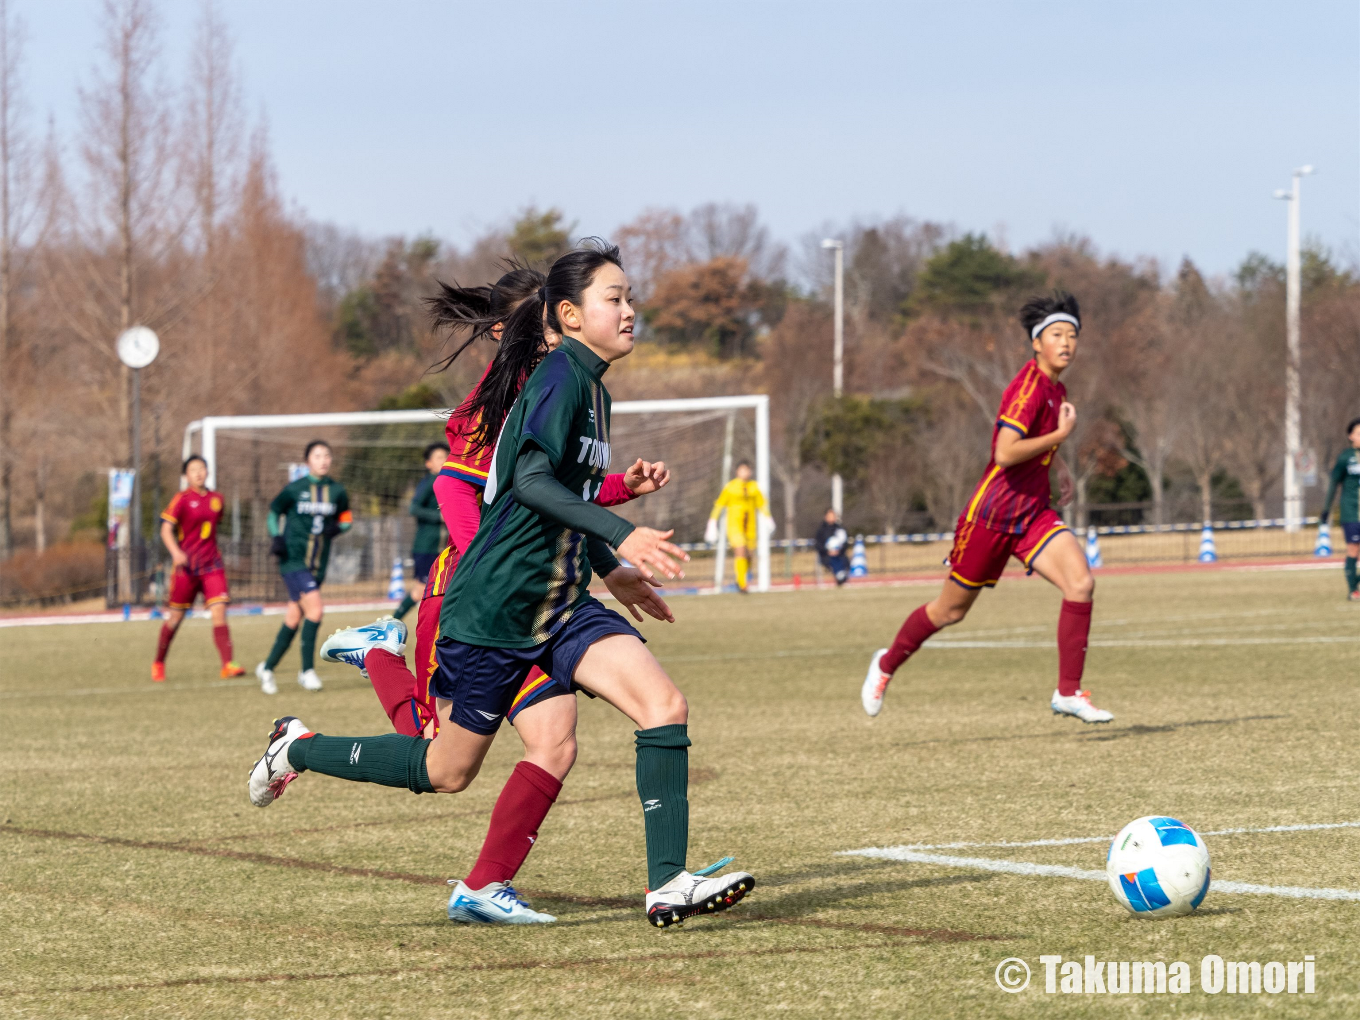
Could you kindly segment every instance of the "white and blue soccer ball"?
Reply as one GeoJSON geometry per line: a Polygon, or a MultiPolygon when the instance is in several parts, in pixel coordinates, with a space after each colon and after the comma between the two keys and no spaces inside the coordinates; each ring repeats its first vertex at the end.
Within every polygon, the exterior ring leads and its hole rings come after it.
{"type": "Polygon", "coordinates": [[[1210,862],[1206,844],[1196,832],[1179,820],[1164,816],[1146,816],[1127,824],[1112,841],[1107,857],[1107,879],[1117,900],[1135,915],[1148,918],[1183,916],[1199,907],[1208,892],[1210,883],[1210,862]]]}

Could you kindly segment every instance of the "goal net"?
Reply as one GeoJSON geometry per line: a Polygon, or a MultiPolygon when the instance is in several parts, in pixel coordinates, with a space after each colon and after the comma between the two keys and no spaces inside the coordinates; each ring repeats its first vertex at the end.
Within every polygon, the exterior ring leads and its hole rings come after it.
{"type": "MultiPolygon", "coordinates": [[[[346,487],[355,521],[351,531],[335,540],[324,587],[335,602],[385,600],[397,561],[406,579],[411,577],[410,553],[416,522],[408,510],[416,486],[425,473],[422,454],[426,445],[443,439],[446,411],[421,410],[209,417],[190,423],[184,437],[184,456],[200,451],[209,465],[208,486],[222,493],[226,505],[218,539],[236,600],[277,601],[287,597],[269,549],[266,520],[270,501],[288,482],[304,473],[303,453],[308,441],[324,439],[334,452],[331,476],[346,487]]],[[[767,498],[769,493],[768,396],[756,395],[613,403],[611,427],[611,471],[622,471],[637,458],[666,461],[673,480],[664,490],[613,509],[641,526],[675,529],[675,541],[688,546],[693,557],[686,583],[723,585],[731,576],[724,546],[705,546],[703,536],[712,503],[737,462],[748,460],[767,498]]],[[[768,589],[770,569],[769,541],[762,531],[757,557],[755,588],[768,589]]]]}

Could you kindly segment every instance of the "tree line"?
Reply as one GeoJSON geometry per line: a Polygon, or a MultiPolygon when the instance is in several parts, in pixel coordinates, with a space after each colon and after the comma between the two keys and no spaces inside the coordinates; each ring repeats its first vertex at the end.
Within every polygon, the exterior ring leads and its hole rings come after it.
{"type": "MultiPolygon", "coordinates": [[[[203,415],[456,405],[479,376],[490,347],[430,374],[446,340],[430,332],[422,302],[441,279],[466,285],[494,281],[508,257],[544,267],[580,234],[601,232],[556,210],[531,208],[461,248],[431,236],[374,239],[305,218],[279,192],[266,130],[246,117],[233,42],[217,7],[203,3],[189,54],[166,54],[154,0],[105,0],[99,49],[79,86],[81,124],[70,138],[38,125],[26,101],[23,25],[0,0],[0,556],[100,534],[103,468],[129,463],[130,377],[113,349],[118,333],[138,322],[158,331],[163,353],[141,376],[146,499],[177,487],[179,439],[187,422],[203,415]]],[[[1284,283],[1280,265],[1253,252],[1227,277],[1208,279],[1187,259],[1174,268],[1102,254],[1091,239],[1068,235],[1016,252],[988,237],[902,216],[828,226],[789,246],[773,240],[754,206],[710,204],[689,211],[653,208],[613,231],[640,302],[639,353],[610,372],[615,399],[759,392],[771,394],[774,507],[782,536],[810,534],[828,499],[830,472],[846,478],[848,524],[857,531],[948,529],[982,468],[1001,391],[1030,352],[1014,314],[1027,295],[1059,286],[1079,295],[1085,324],[1076,361],[1064,380],[1079,411],[1078,427],[1061,452],[1077,484],[1073,523],[1084,524],[1096,505],[1145,521],[1278,514],[1283,463],[1284,283]],[[831,260],[819,244],[828,235],[845,242],[846,394],[831,398],[831,260]]],[[[1303,255],[1303,433],[1323,473],[1342,445],[1344,422],[1360,412],[1351,373],[1360,362],[1360,275],[1315,245],[1303,255]]]]}

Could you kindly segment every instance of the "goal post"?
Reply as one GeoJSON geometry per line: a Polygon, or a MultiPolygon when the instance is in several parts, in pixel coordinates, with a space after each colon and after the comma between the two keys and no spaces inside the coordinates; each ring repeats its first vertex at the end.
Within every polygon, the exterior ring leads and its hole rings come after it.
{"type": "MultiPolygon", "coordinates": [[[[254,597],[269,597],[276,587],[268,573],[267,539],[258,520],[262,507],[289,479],[286,471],[301,461],[304,443],[317,437],[330,443],[336,455],[335,477],[350,491],[357,531],[362,520],[363,555],[355,552],[336,575],[353,583],[385,586],[392,559],[409,555],[407,500],[424,469],[418,452],[428,443],[442,438],[448,411],[438,409],[229,416],[208,416],[189,423],[183,437],[183,457],[199,452],[208,466],[207,485],[224,493],[231,515],[223,526],[234,574],[253,580],[254,597]]],[[[637,458],[666,461],[675,479],[661,492],[615,509],[639,525],[676,528],[675,540],[695,550],[707,550],[702,533],[711,505],[729,475],[734,451],[752,461],[761,491],[770,499],[769,396],[751,395],[623,401],[612,404],[610,444],[614,471],[622,470],[637,458]]],[[[754,588],[763,592],[770,588],[770,536],[763,527],[758,532],[754,588]]]]}

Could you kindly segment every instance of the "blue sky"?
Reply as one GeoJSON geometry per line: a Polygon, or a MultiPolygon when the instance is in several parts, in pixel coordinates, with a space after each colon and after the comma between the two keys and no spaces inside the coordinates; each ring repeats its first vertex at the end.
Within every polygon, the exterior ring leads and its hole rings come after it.
{"type": "MultiPolygon", "coordinates": [[[[1282,260],[1286,212],[1271,196],[1303,162],[1319,167],[1304,183],[1303,230],[1350,260],[1360,259],[1360,5],[1352,0],[1276,2],[912,2],[434,3],[411,0],[223,0],[220,6],[235,35],[250,115],[266,119],[284,193],[305,214],[375,235],[432,233],[461,244],[532,203],[559,206],[587,233],[608,233],[650,205],[689,208],[707,201],[754,202],[778,239],[792,241],[823,224],[902,213],[1001,236],[1015,249],[1067,231],[1087,234],[1108,254],[1156,257],[1170,267],[1187,254],[1211,273],[1226,272],[1253,248],[1282,260]]],[[[37,127],[51,114],[71,151],[76,142],[76,89],[94,61],[99,0],[10,0],[28,28],[27,89],[37,127]]],[[[163,71],[173,81],[184,72],[197,3],[163,2],[163,71]]]]}

